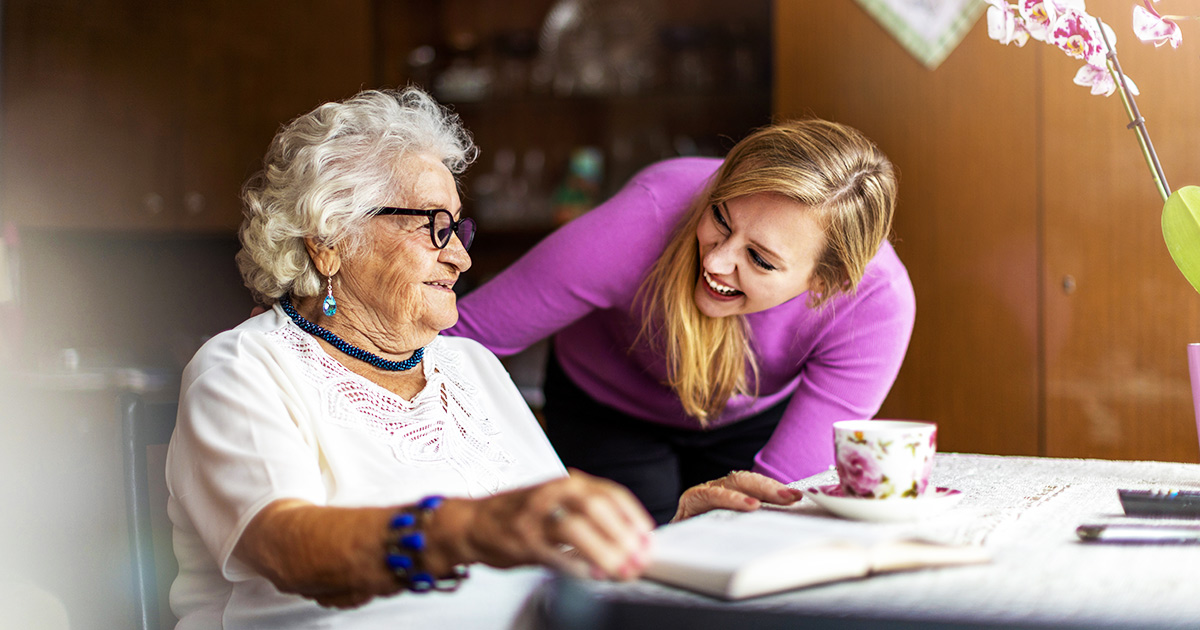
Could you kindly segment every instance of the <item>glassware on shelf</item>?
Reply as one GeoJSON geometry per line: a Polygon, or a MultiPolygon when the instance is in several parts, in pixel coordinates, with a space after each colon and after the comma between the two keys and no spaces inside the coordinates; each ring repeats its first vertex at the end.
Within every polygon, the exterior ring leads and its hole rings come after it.
{"type": "Polygon", "coordinates": [[[732,86],[744,88],[757,88],[762,86],[763,79],[767,76],[767,62],[760,53],[762,46],[760,41],[762,35],[749,25],[744,23],[731,25],[727,36],[728,48],[726,59],[727,73],[726,82],[732,86]]]}
{"type": "Polygon", "coordinates": [[[448,65],[434,78],[433,87],[434,95],[438,100],[448,103],[482,101],[491,94],[493,77],[491,68],[479,59],[480,53],[474,34],[467,32],[461,32],[452,37],[451,44],[453,51],[448,65]]]}
{"type": "Polygon", "coordinates": [[[505,224],[509,213],[507,193],[515,168],[515,154],[510,148],[501,148],[496,151],[492,160],[492,170],[475,176],[471,183],[473,201],[471,202],[473,215],[482,228],[498,228],[505,224]]]}
{"type": "Polygon", "coordinates": [[[538,50],[537,33],[529,29],[509,29],[497,33],[494,40],[495,55],[494,60],[495,67],[492,80],[493,94],[497,97],[522,97],[531,91],[533,64],[538,50]]]}
{"type": "Polygon", "coordinates": [[[714,82],[712,61],[709,44],[710,36],[708,29],[694,24],[671,24],[663,27],[660,31],[660,36],[666,51],[665,68],[672,88],[688,91],[700,91],[710,89],[714,82]]]}
{"type": "Polygon", "coordinates": [[[684,134],[677,134],[673,139],[673,145],[676,155],[686,157],[692,157],[701,155],[701,151],[695,139],[688,135],[684,134]]]}
{"type": "Polygon", "coordinates": [[[496,152],[491,171],[475,177],[471,185],[473,215],[483,228],[498,230],[509,230],[542,229],[552,225],[549,195],[544,182],[545,162],[545,152],[539,148],[526,149],[522,155],[519,174],[517,170],[517,153],[509,148],[502,148],[496,152]]]}
{"type": "Polygon", "coordinates": [[[539,81],[548,81],[554,93],[561,96],[622,94],[631,95],[647,91],[655,77],[654,57],[656,50],[653,25],[658,2],[651,0],[559,0],[548,13],[544,21],[540,39],[540,55],[537,74],[539,81]]]}
{"type": "Polygon", "coordinates": [[[522,215],[525,225],[531,227],[546,227],[552,225],[553,221],[551,211],[549,193],[545,181],[545,152],[538,148],[527,149],[523,156],[521,181],[518,191],[517,203],[521,204],[524,208],[522,215]]]}
{"type": "Polygon", "coordinates": [[[406,62],[411,82],[427,90],[431,90],[433,85],[434,65],[437,60],[436,49],[430,45],[421,45],[411,50],[406,57],[406,62]]]}

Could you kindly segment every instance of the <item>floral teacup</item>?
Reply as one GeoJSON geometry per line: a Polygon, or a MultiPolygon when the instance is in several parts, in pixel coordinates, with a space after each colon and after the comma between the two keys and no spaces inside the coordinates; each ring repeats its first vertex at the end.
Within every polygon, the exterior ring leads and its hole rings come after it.
{"type": "Polygon", "coordinates": [[[833,423],[836,465],[841,489],[845,496],[873,499],[891,499],[918,498],[924,494],[928,485],[936,449],[936,424],[894,420],[850,420],[833,423]]]}

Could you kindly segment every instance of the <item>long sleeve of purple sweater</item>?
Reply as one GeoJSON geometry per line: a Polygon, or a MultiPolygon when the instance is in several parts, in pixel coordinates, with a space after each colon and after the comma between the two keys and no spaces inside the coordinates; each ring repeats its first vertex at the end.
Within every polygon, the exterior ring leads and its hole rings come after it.
{"type": "MultiPolygon", "coordinates": [[[[655,164],[642,171],[609,201],[556,231],[501,274],[465,297],[459,304],[459,323],[445,334],[471,337],[503,357],[553,335],[557,358],[568,376],[597,401],[644,420],[676,427],[703,430],[696,419],[685,414],[678,398],[667,385],[664,357],[633,346],[643,319],[632,303],[638,288],[689,207],[721,162],[715,159],[681,158],[655,164]]],[[[819,310],[807,307],[807,293],[773,308],[747,316],[760,375],[756,395],[734,396],[723,414],[709,422],[710,428],[728,425],[754,415],[789,397],[785,412],[772,437],[755,458],[755,470],[787,483],[821,471],[833,463],[831,424],[837,420],[872,418],[895,380],[907,348],[915,316],[915,300],[907,272],[890,245],[885,243],[870,264],[855,294],[839,296],[819,310]]]]}

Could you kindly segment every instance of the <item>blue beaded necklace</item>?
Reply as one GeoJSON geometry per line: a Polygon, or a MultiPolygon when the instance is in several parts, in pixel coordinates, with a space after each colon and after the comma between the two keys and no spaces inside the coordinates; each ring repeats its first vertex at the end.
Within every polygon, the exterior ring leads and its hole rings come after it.
{"type": "Polygon", "coordinates": [[[383,358],[348,343],[333,333],[301,316],[293,307],[290,302],[290,296],[285,295],[280,300],[280,304],[285,313],[303,330],[308,333],[323,339],[336,348],[344,353],[380,369],[390,371],[405,371],[413,368],[423,360],[424,348],[418,348],[409,358],[402,361],[394,361],[383,358]]]}

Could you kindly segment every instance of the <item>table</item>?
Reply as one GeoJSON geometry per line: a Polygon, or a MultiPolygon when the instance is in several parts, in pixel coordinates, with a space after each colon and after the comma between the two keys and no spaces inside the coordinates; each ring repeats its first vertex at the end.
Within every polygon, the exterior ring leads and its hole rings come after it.
{"type": "MultiPolygon", "coordinates": [[[[1153,488],[1200,489],[1200,464],[938,454],[931,482],[963,491],[965,498],[951,511],[919,523],[878,525],[949,542],[982,544],[994,555],[990,564],[899,573],[819,586],[730,604],[648,581],[625,584],[557,580],[547,592],[546,627],[555,628],[783,628],[1200,628],[1200,545],[1117,545],[1078,542],[1074,528],[1083,523],[1146,521],[1123,516],[1116,488],[1153,488]]],[[[837,481],[831,470],[790,485],[801,488],[837,481]]],[[[834,518],[807,498],[792,509],[821,518],[834,518]]]]}

